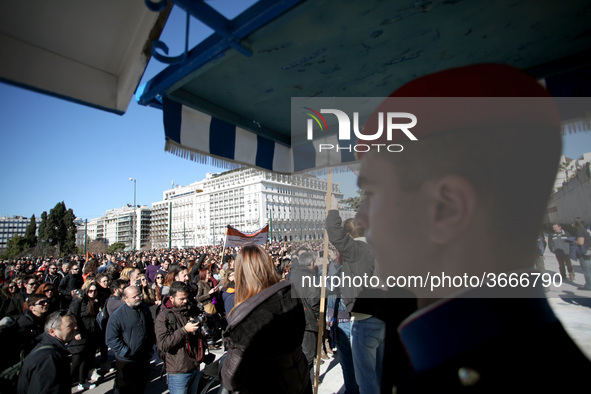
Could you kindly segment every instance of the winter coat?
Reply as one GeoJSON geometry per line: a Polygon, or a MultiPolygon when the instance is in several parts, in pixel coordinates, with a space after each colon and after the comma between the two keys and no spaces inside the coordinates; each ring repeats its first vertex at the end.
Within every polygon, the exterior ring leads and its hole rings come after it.
{"type": "Polygon", "coordinates": [[[86,348],[90,348],[97,345],[99,341],[101,333],[96,320],[96,316],[98,312],[98,302],[93,301],[87,297],[83,297],[75,296],[71,302],[69,310],[76,316],[78,331],[82,338],[79,340],[72,340],[69,344],[70,353],[76,354],[80,353],[86,348]],[[89,306],[89,302],[94,302],[92,314],[89,307],[89,306]]]}
{"type": "Polygon", "coordinates": [[[149,360],[152,351],[152,347],[155,342],[154,325],[150,310],[145,304],[140,304],[137,309],[133,309],[125,303],[109,316],[106,331],[106,344],[114,351],[116,359],[129,362],[149,360]]]}
{"type": "Polygon", "coordinates": [[[155,330],[157,346],[165,363],[167,372],[173,374],[186,373],[194,370],[200,366],[197,361],[199,349],[203,357],[203,343],[198,330],[195,334],[190,334],[185,331],[184,327],[189,320],[190,316],[196,316],[198,312],[197,308],[177,308],[173,306],[170,298],[166,298],[162,304],[162,309],[155,321],[155,330]],[[187,340],[189,345],[187,348],[187,340]]]}
{"type": "Polygon", "coordinates": [[[294,298],[299,298],[303,305],[305,311],[306,331],[318,332],[318,321],[320,305],[320,296],[321,288],[314,286],[314,283],[318,283],[319,280],[315,271],[309,267],[298,265],[296,269],[291,270],[290,282],[292,283],[292,294],[294,298]],[[310,282],[310,286],[306,285],[310,282]]]}
{"type": "Polygon", "coordinates": [[[19,339],[22,344],[26,354],[28,354],[39,342],[44,331],[45,318],[40,318],[35,315],[28,309],[23,315],[21,315],[17,321],[19,328],[19,339]]]}
{"type": "Polygon", "coordinates": [[[44,333],[40,342],[37,346],[26,359],[20,372],[17,389],[17,393],[22,394],[26,394],[30,393],[41,394],[49,393],[54,394],[71,393],[71,382],[69,352],[66,346],[61,340],[44,333]]]}
{"type": "Polygon", "coordinates": [[[228,283],[224,290],[222,294],[224,307],[225,309],[226,315],[230,313],[230,311],[234,308],[235,302],[235,284],[233,280],[232,282],[228,283]]]}
{"type": "MultiPolygon", "coordinates": [[[[362,238],[353,239],[344,230],[338,210],[329,210],[326,220],[326,229],[329,240],[343,258],[342,270],[344,275],[352,278],[356,276],[363,277],[363,274],[372,275],[374,270],[374,259],[371,253],[370,247],[362,238]]],[[[363,288],[356,286],[350,287],[342,287],[341,292],[348,311],[351,312],[356,299],[363,288]]]]}
{"type": "Polygon", "coordinates": [[[224,343],[227,353],[221,365],[221,376],[223,386],[235,394],[254,393],[311,393],[310,375],[307,362],[301,347],[305,328],[305,320],[303,308],[300,300],[291,296],[291,283],[282,281],[253,296],[233,309],[228,318],[228,326],[224,334],[224,343]]]}
{"type": "Polygon", "coordinates": [[[197,284],[197,292],[196,299],[199,304],[204,305],[211,303],[213,295],[214,294],[208,294],[211,289],[209,282],[203,281],[198,281],[197,284]]]}

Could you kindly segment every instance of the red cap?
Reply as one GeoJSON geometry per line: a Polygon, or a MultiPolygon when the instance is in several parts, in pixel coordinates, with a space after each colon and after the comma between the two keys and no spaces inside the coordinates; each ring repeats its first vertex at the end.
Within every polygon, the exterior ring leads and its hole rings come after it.
{"type": "MultiPolygon", "coordinates": [[[[497,64],[478,64],[446,70],[420,77],[404,85],[391,94],[373,113],[368,120],[363,130],[363,134],[372,135],[378,130],[379,113],[396,112],[412,113],[417,119],[416,126],[408,130],[419,140],[424,137],[459,129],[497,124],[520,123],[548,124],[555,125],[560,131],[560,117],[556,106],[548,91],[532,77],[520,70],[510,66],[497,64]]],[[[387,140],[386,121],[384,116],[384,132],[373,144],[394,144],[409,141],[409,137],[402,132],[393,131],[391,140],[387,140]]],[[[396,119],[395,123],[409,123],[408,119],[396,119]]],[[[359,139],[357,143],[369,143],[359,139]]]]}

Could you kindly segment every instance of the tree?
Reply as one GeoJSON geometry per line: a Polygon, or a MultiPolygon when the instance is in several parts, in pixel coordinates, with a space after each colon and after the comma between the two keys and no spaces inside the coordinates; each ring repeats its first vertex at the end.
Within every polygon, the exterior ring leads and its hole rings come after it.
{"type": "Polygon", "coordinates": [[[13,237],[8,240],[6,248],[2,257],[4,259],[10,259],[16,256],[26,249],[25,239],[16,233],[13,237]]]}
{"type": "Polygon", "coordinates": [[[53,208],[47,216],[46,224],[43,229],[49,243],[53,246],[57,246],[59,255],[65,254],[76,253],[76,246],[75,244],[77,228],[74,222],[75,216],[71,209],[67,210],[64,202],[62,201],[53,208]]]}
{"type": "Polygon", "coordinates": [[[41,222],[39,226],[38,237],[39,240],[44,242],[48,242],[49,237],[47,233],[47,218],[48,216],[46,211],[43,211],[41,215],[41,222]]]}
{"type": "Polygon", "coordinates": [[[63,219],[64,225],[67,231],[62,250],[63,254],[73,254],[77,252],[76,243],[76,237],[78,229],[75,223],[75,216],[72,209],[68,209],[65,214],[63,219]]]}
{"type": "Polygon", "coordinates": [[[103,239],[98,239],[88,242],[87,247],[87,251],[95,255],[98,254],[102,254],[107,253],[108,249],[108,247],[105,243],[103,239]]]}
{"type": "Polygon", "coordinates": [[[358,189],[357,192],[358,196],[349,198],[343,200],[343,203],[347,204],[352,210],[357,211],[358,211],[362,204],[365,197],[365,193],[362,189],[358,189]]]}
{"type": "Polygon", "coordinates": [[[24,241],[26,245],[26,248],[33,248],[37,243],[36,229],[37,231],[36,223],[36,219],[34,213],[31,217],[30,222],[26,229],[24,237],[24,241]]]}
{"type": "Polygon", "coordinates": [[[126,245],[125,243],[121,242],[116,242],[109,246],[108,251],[109,253],[113,253],[118,251],[122,251],[125,249],[126,245]]]}

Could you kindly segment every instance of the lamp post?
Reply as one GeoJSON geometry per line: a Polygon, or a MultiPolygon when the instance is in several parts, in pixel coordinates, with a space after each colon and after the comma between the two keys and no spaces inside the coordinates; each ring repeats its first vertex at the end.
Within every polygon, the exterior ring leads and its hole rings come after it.
{"type": "Polygon", "coordinates": [[[136,179],[132,178],[129,178],[129,180],[134,182],[134,199],[133,208],[132,227],[132,249],[135,253],[136,246],[135,248],[135,225],[136,195],[136,179]]]}

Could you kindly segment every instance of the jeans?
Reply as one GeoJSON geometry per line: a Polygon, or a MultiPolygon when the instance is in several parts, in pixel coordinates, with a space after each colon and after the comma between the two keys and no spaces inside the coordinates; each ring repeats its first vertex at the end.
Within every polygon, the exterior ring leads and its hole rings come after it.
{"type": "Polygon", "coordinates": [[[198,388],[199,378],[199,369],[197,368],[190,372],[185,373],[173,374],[167,373],[168,386],[170,394],[179,394],[196,393],[198,388]]]}
{"type": "Polygon", "coordinates": [[[359,390],[361,394],[379,394],[381,386],[385,341],[386,324],[375,316],[364,320],[353,320],[351,330],[351,345],[356,379],[359,386],[359,390]]]}
{"type": "Polygon", "coordinates": [[[336,344],[338,355],[342,370],[344,381],[346,394],[359,394],[359,389],[355,377],[355,372],[351,347],[351,322],[339,322],[337,326],[337,335],[336,344]]]}
{"type": "Polygon", "coordinates": [[[585,280],[585,285],[583,286],[587,289],[591,289],[591,258],[581,257],[580,256],[579,261],[585,280]]]}

